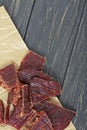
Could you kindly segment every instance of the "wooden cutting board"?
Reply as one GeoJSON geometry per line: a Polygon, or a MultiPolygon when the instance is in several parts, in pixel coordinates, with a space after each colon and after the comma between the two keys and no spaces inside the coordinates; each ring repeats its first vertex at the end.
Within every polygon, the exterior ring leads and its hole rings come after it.
{"type": "MultiPolygon", "coordinates": [[[[20,64],[20,63],[25,55],[26,55],[29,50],[25,44],[17,30],[9,16],[6,11],[4,7],[2,7],[4,6],[0,7],[0,69],[6,66],[11,63],[14,63],[17,69],[20,64]]],[[[5,89],[4,89],[0,87],[0,99],[2,99],[5,105],[5,107],[7,103],[6,103],[8,95],[8,94],[5,89]]],[[[15,128],[5,125],[1,125],[3,126],[0,126],[0,130],[15,130],[15,128]]],[[[76,130],[76,129],[71,121],[70,125],[64,130],[76,130]]],[[[57,103],[59,105],[61,105],[59,101],[56,97],[55,97],[51,99],[51,101],[57,103]]]]}

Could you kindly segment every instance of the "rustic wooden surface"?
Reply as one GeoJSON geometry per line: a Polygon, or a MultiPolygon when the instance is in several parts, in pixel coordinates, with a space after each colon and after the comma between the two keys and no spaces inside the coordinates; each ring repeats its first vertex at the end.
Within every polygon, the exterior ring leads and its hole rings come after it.
{"type": "Polygon", "coordinates": [[[0,0],[0,7],[3,3],[3,0],[0,0]]]}
{"type": "Polygon", "coordinates": [[[87,130],[87,13],[86,15],[87,9],[87,3],[84,10],[83,16],[81,20],[81,21],[78,33],[75,43],[74,47],[69,64],[67,71],[66,76],[64,83],[63,92],[61,97],[61,101],[62,101],[64,105],[69,105],[67,106],[73,108],[77,110],[77,115],[74,121],[75,124],[78,129],[79,130],[87,130]],[[70,94],[68,95],[67,96],[67,91],[70,94]]]}
{"type": "Polygon", "coordinates": [[[47,61],[45,69],[45,71],[51,75],[56,79],[60,81],[60,82],[63,87],[63,92],[60,98],[64,106],[74,109],[77,111],[77,115],[73,121],[77,129],[78,130],[87,130],[87,122],[86,124],[87,116],[87,99],[86,92],[87,94],[86,81],[87,69],[86,65],[87,61],[87,44],[86,46],[87,40],[86,36],[87,30],[86,32],[87,24],[87,17],[86,19],[87,8],[86,4],[87,0],[25,0],[0,0],[0,5],[3,4],[6,8],[11,17],[26,43],[29,48],[47,57],[47,61]]]}
{"type": "Polygon", "coordinates": [[[28,22],[31,15],[31,11],[33,7],[34,1],[35,0],[3,0],[3,4],[11,17],[20,33],[23,38],[24,38],[28,22]]]}

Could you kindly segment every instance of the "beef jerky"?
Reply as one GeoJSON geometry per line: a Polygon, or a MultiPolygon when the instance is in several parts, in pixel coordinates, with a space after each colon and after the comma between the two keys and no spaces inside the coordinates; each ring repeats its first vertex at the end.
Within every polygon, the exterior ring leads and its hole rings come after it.
{"type": "Polygon", "coordinates": [[[36,118],[34,122],[34,123],[29,126],[29,130],[54,130],[52,126],[52,124],[50,120],[45,112],[46,111],[42,111],[38,113],[36,118]]]}
{"type": "Polygon", "coordinates": [[[49,81],[37,78],[35,78],[31,81],[30,85],[31,87],[32,97],[33,101],[35,104],[47,99],[53,96],[60,95],[61,91],[59,90],[61,89],[59,83],[55,81],[49,81]]]}
{"type": "Polygon", "coordinates": [[[69,124],[72,119],[75,115],[76,113],[73,111],[67,109],[54,104],[50,103],[47,101],[46,101],[41,104],[35,105],[36,110],[38,111],[45,110],[52,123],[52,125],[54,129],[55,130],[64,130],[69,124]]]}
{"type": "Polygon", "coordinates": [[[27,116],[23,116],[21,115],[22,107],[22,99],[20,99],[20,101],[19,99],[17,103],[15,107],[14,105],[14,110],[12,114],[9,119],[8,123],[6,123],[18,129],[19,130],[26,121],[27,120],[27,116]]]}
{"type": "MultiPolygon", "coordinates": [[[[23,84],[21,85],[21,96],[19,95],[19,99],[16,100],[17,103],[13,105],[15,105],[15,112],[16,112],[16,115],[19,115],[20,116],[28,115],[30,113],[30,111],[33,106],[33,103],[32,104],[31,91],[30,91],[30,86],[26,84],[25,85],[23,84]],[[18,113],[18,112],[20,112],[18,113]],[[19,111],[20,110],[20,111],[19,111]]],[[[17,98],[17,96],[15,95],[15,98],[17,98]]]]}
{"type": "Polygon", "coordinates": [[[0,123],[4,123],[4,105],[1,99],[0,101],[0,123]]]}
{"type": "Polygon", "coordinates": [[[33,69],[25,69],[18,72],[18,77],[20,81],[25,83],[30,84],[30,82],[33,78],[37,77],[45,80],[51,80],[53,79],[49,76],[45,74],[41,71],[40,71],[33,69]]]}
{"type": "Polygon", "coordinates": [[[22,96],[17,102],[16,106],[15,104],[14,106],[14,110],[13,115],[16,115],[17,118],[21,118],[23,116],[22,111],[22,96]]]}
{"type": "Polygon", "coordinates": [[[8,123],[7,124],[12,126],[16,128],[17,130],[21,130],[20,129],[25,123],[28,117],[27,115],[20,117],[22,118],[17,118],[16,115],[12,115],[9,119],[8,123]]]}
{"type": "Polygon", "coordinates": [[[19,108],[20,104],[18,107],[18,108],[15,109],[13,113],[9,119],[8,123],[6,123],[14,127],[18,130],[20,130],[22,126],[23,127],[26,123],[28,119],[31,123],[33,119],[34,117],[35,119],[35,115],[36,111],[32,109],[28,115],[21,116],[21,117],[15,115],[21,112],[19,112],[20,110],[19,111],[20,106],[19,108]]]}
{"type": "Polygon", "coordinates": [[[11,64],[6,67],[0,70],[0,85],[4,86],[3,87],[8,89],[11,88],[15,87],[16,83],[16,73],[15,68],[13,64],[11,64]]]}
{"type": "Polygon", "coordinates": [[[7,123],[9,119],[10,107],[11,106],[7,104],[7,105],[4,111],[4,123],[7,123]]]}
{"type": "Polygon", "coordinates": [[[10,104],[16,105],[17,101],[19,100],[22,95],[21,94],[21,88],[22,84],[18,84],[20,83],[16,84],[16,87],[11,89],[8,94],[8,99],[7,103],[10,104]]]}
{"type": "Polygon", "coordinates": [[[22,112],[24,115],[29,114],[30,110],[32,107],[33,106],[32,101],[30,90],[30,86],[28,85],[23,85],[22,88],[22,112]]]}
{"type": "Polygon", "coordinates": [[[27,119],[27,120],[21,130],[29,130],[30,124],[31,126],[34,122],[37,116],[37,112],[33,109],[31,109],[30,113],[27,119]]]}
{"type": "Polygon", "coordinates": [[[19,70],[27,69],[30,68],[31,69],[42,70],[44,66],[45,62],[45,58],[39,55],[32,51],[28,51],[30,52],[26,55],[21,63],[19,70]]]}

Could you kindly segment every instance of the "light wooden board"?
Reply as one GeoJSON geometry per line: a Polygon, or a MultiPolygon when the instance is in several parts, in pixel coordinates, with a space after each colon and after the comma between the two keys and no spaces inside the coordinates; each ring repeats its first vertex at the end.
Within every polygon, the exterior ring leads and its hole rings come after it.
{"type": "Polygon", "coordinates": [[[19,65],[21,60],[25,55],[28,51],[28,49],[25,44],[17,30],[13,24],[11,20],[6,12],[2,6],[0,9],[0,68],[4,67],[2,66],[7,66],[5,65],[10,63],[8,62],[15,62],[17,66],[18,65],[19,65]],[[14,55],[14,59],[13,57],[14,55]]]}
{"type": "MultiPolygon", "coordinates": [[[[14,62],[18,67],[21,61],[28,51],[28,49],[24,43],[20,35],[12,22],[10,18],[6,12],[3,6],[2,8],[1,6],[0,11],[0,68],[1,68],[12,62],[14,62]]],[[[14,128],[7,126],[1,126],[0,129],[0,130],[4,129],[2,130],[15,130],[14,128]]],[[[73,124],[71,122],[70,126],[69,126],[64,130],[76,130],[73,124]]],[[[4,92],[5,95],[5,90],[0,88],[1,89],[0,94],[0,98],[2,98],[4,92]]],[[[59,101],[56,101],[59,99],[55,99],[54,97],[53,102],[57,102],[59,105],[59,101]]],[[[5,98],[7,97],[6,95],[5,98]]],[[[7,96],[7,93],[6,94],[7,96]]]]}
{"type": "Polygon", "coordinates": [[[68,69],[66,75],[66,77],[64,83],[63,90],[61,98],[62,103],[66,106],[67,105],[68,107],[72,107],[77,111],[77,115],[74,120],[74,123],[77,129],[80,130],[87,130],[87,3],[85,4],[85,8],[83,14],[83,15],[79,29],[78,34],[76,39],[75,44],[71,58],[68,69]],[[69,94],[66,93],[68,92],[69,94]]]}

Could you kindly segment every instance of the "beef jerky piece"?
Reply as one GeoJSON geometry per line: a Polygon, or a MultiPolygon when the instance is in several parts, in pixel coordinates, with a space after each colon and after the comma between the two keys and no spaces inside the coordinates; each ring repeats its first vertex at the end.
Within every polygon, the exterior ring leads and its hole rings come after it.
{"type": "Polygon", "coordinates": [[[20,128],[24,126],[28,119],[31,123],[32,121],[35,117],[35,115],[36,111],[32,109],[29,114],[30,115],[25,115],[21,117],[17,117],[15,112],[19,113],[18,112],[18,109],[19,107],[16,109],[17,111],[14,111],[12,115],[9,119],[8,123],[6,123],[14,127],[18,130],[22,129],[20,128]]]}
{"type": "Polygon", "coordinates": [[[7,105],[4,112],[4,123],[7,123],[9,119],[10,107],[10,105],[7,105]]]}
{"type": "Polygon", "coordinates": [[[9,89],[7,88],[11,88],[15,87],[16,83],[16,73],[15,68],[13,64],[11,64],[6,67],[0,70],[0,85],[4,86],[2,87],[9,89]]]}
{"type": "Polygon", "coordinates": [[[23,116],[22,111],[22,96],[17,102],[16,106],[15,104],[14,106],[14,110],[13,114],[16,115],[17,118],[21,118],[23,116]]]}
{"type": "Polygon", "coordinates": [[[14,95],[14,89],[13,89],[11,90],[10,90],[8,94],[8,98],[7,103],[9,104],[13,103],[14,95]]]}
{"type": "Polygon", "coordinates": [[[21,94],[21,86],[23,85],[19,84],[16,84],[16,87],[11,89],[8,94],[8,99],[7,103],[10,104],[16,105],[17,101],[19,100],[22,95],[21,94]]]}
{"type": "Polygon", "coordinates": [[[31,109],[30,113],[27,119],[27,120],[23,126],[21,130],[29,130],[29,126],[33,124],[37,116],[37,112],[33,109],[31,109]]]}
{"type": "Polygon", "coordinates": [[[34,103],[36,104],[53,96],[60,95],[61,91],[59,90],[61,89],[59,83],[55,81],[49,81],[37,78],[34,78],[31,82],[30,84],[31,88],[32,98],[34,103]]]}
{"type": "Polygon", "coordinates": [[[30,110],[32,107],[33,106],[31,96],[30,90],[30,86],[28,85],[23,85],[22,88],[22,114],[27,115],[25,114],[29,114],[30,110]]]}
{"type": "Polygon", "coordinates": [[[53,79],[49,76],[45,74],[41,71],[40,71],[33,69],[25,69],[18,72],[18,77],[20,81],[25,83],[30,84],[30,82],[33,78],[37,77],[45,80],[51,80],[53,79]]]}
{"type": "Polygon", "coordinates": [[[4,105],[1,99],[0,101],[0,123],[4,123],[4,105]]]}
{"type": "Polygon", "coordinates": [[[20,117],[22,118],[17,118],[16,115],[12,115],[9,119],[8,123],[7,124],[12,126],[16,128],[17,130],[21,130],[20,129],[25,123],[28,117],[27,115],[20,117]]]}
{"type": "Polygon", "coordinates": [[[25,116],[21,115],[22,107],[22,99],[20,99],[20,101],[19,99],[17,103],[14,107],[14,110],[9,119],[8,123],[6,123],[18,129],[19,130],[22,126],[22,124],[26,122],[27,118],[27,116],[25,116]]]}
{"type": "Polygon", "coordinates": [[[21,63],[19,70],[27,69],[30,68],[31,69],[42,70],[44,66],[45,62],[45,58],[39,55],[32,51],[28,51],[30,52],[26,55],[21,63]]]}
{"type": "MultiPolygon", "coordinates": [[[[30,90],[30,86],[28,85],[21,85],[21,97],[16,101],[17,103],[13,105],[15,105],[14,109],[15,108],[16,115],[20,117],[25,116],[23,115],[28,115],[29,114],[31,109],[33,106],[31,95],[30,90]],[[19,110],[20,110],[20,111],[19,112],[19,110]]],[[[16,98],[16,97],[15,96],[15,98],[16,98]]]]}
{"type": "Polygon", "coordinates": [[[10,109],[11,105],[16,105],[18,101],[21,97],[21,91],[20,87],[22,87],[20,85],[16,85],[16,87],[11,89],[12,90],[9,90],[8,94],[7,107],[5,108],[4,119],[5,124],[8,120],[9,118],[10,109]]]}
{"type": "Polygon", "coordinates": [[[38,113],[36,118],[34,122],[34,123],[29,126],[29,130],[54,130],[52,126],[52,124],[50,120],[45,112],[46,111],[42,111],[38,113]]]}
{"type": "Polygon", "coordinates": [[[73,111],[67,109],[54,104],[50,103],[47,101],[46,101],[41,104],[35,105],[36,110],[38,111],[45,110],[52,123],[52,125],[54,129],[55,130],[64,130],[69,124],[72,119],[75,115],[76,113],[73,111]]]}

